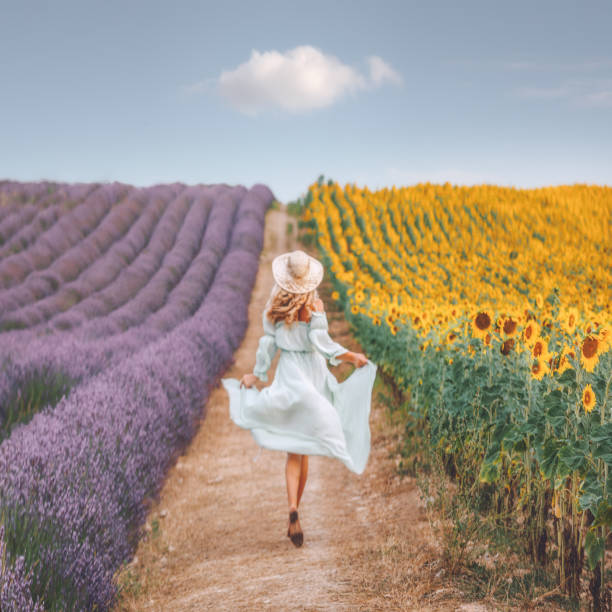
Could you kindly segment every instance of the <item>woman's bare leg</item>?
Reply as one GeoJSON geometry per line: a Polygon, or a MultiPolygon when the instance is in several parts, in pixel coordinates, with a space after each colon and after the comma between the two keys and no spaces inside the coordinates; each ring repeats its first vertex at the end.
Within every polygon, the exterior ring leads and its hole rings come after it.
{"type": "Polygon", "coordinates": [[[308,468],[308,455],[301,455],[301,468],[299,480],[297,499],[297,507],[299,505],[306,482],[307,478],[308,468]]]}
{"type": "Polygon", "coordinates": [[[286,477],[289,511],[296,510],[298,505],[298,493],[302,460],[302,455],[292,453],[288,453],[286,465],[286,477]]]}
{"type": "Polygon", "coordinates": [[[303,534],[298,517],[297,508],[299,501],[299,496],[298,492],[300,487],[301,475],[303,460],[303,456],[299,454],[288,453],[286,468],[286,478],[289,509],[289,522],[287,535],[296,547],[300,547],[303,542],[303,534]]]}

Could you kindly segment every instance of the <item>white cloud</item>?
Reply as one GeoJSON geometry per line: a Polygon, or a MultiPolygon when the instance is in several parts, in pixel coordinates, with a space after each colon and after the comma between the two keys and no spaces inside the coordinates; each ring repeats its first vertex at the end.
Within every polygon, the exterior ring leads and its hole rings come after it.
{"type": "Polygon", "coordinates": [[[577,72],[581,73],[588,72],[594,72],[604,70],[608,70],[612,65],[612,59],[607,58],[603,59],[597,59],[572,62],[554,62],[532,61],[503,62],[502,66],[509,70],[526,71],[566,72],[577,72]]]}
{"type": "Polygon", "coordinates": [[[612,66],[612,58],[585,59],[580,61],[560,61],[556,62],[531,59],[529,60],[514,60],[516,61],[489,58],[467,59],[458,59],[455,58],[447,60],[447,64],[456,65],[471,68],[488,68],[496,70],[512,71],[517,72],[532,72],[569,73],[576,72],[580,73],[604,71],[609,70],[612,66]]]}
{"type": "MultiPolygon", "coordinates": [[[[372,56],[367,59],[369,66],[369,75],[365,76],[356,69],[310,45],[304,45],[282,52],[274,50],[261,52],[253,50],[249,59],[233,69],[222,71],[217,82],[218,91],[234,108],[246,114],[254,115],[267,109],[278,108],[290,113],[297,113],[329,106],[345,96],[363,90],[376,88],[388,82],[398,84],[402,82],[401,76],[378,56],[372,56]]],[[[200,90],[199,84],[190,86],[191,91],[200,90]]]]}
{"type": "Polygon", "coordinates": [[[370,71],[370,79],[373,84],[377,86],[382,84],[387,81],[396,84],[401,84],[403,80],[401,75],[379,57],[377,56],[370,56],[368,60],[370,71]]]}
{"type": "Polygon", "coordinates": [[[589,107],[609,108],[612,107],[612,90],[608,90],[606,91],[600,91],[584,94],[580,100],[579,98],[579,103],[584,106],[589,107]]]}
{"type": "Polygon", "coordinates": [[[542,100],[549,99],[565,100],[574,106],[592,108],[607,108],[612,107],[612,79],[602,78],[592,78],[590,79],[579,79],[566,81],[556,87],[525,87],[516,89],[514,93],[519,97],[529,99],[538,99],[542,100]]]}
{"type": "Polygon", "coordinates": [[[548,87],[523,87],[516,90],[516,95],[521,98],[546,99],[565,98],[570,94],[571,90],[566,84],[565,86],[546,88],[548,87]]]}

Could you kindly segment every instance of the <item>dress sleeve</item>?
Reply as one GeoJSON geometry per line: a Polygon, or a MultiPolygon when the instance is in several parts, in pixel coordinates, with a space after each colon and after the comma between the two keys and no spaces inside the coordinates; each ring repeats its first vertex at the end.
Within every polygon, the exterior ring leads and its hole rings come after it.
{"type": "Polygon", "coordinates": [[[335,357],[348,352],[346,348],[332,340],[328,333],[328,324],[325,312],[319,311],[313,311],[311,317],[309,333],[309,339],[315,349],[327,359],[328,359],[331,365],[337,365],[342,362],[335,357]]]}
{"type": "Polygon", "coordinates": [[[277,350],[277,346],[275,340],[275,325],[269,320],[264,311],[263,319],[264,335],[260,338],[258,348],[256,352],[256,362],[253,373],[256,377],[265,382],[268,380],[267,374],[277,350]]]}

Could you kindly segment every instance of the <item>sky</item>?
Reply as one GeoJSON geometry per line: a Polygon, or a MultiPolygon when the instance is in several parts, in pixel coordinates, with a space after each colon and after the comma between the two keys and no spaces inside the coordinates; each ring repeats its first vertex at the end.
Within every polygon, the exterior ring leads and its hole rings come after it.
{"type": "Polygon", "coordinates": [[[522,0],[323,1],[265,0],[249,1],[141,0],[0,0],[0,180],[120,181],[140,186],[177,181],[191,183],[267,184],[282,203],[297,199],[319,177],[375,188],[428,181],[461,184],[493,183],[521,187],[577,183],[612,184],[612,1],[522,0]]]}

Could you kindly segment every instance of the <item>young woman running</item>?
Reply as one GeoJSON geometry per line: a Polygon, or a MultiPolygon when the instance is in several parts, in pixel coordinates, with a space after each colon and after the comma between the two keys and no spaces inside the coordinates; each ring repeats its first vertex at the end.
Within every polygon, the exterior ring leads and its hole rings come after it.
{"type": "Polygon", "coordinates": [[[297,548],[303,544],[303,532],[299,522],[298,509],[307,478],[309,455],[323,455],[339,459],[352,471],[360,474],[364,471],[370,451],[369,419],[372,389],[377,368],[364,354],[351,352],[330,338],[323,304],[315,291],[323,277],[323,266],[318,260],[299,250],[277,256],[271,264],[275,283],[263,313],[264,334],[259,341],[253,373],[246,374],[240,379],[223,379],[222,383],[229,394],[231,419],[239,426],[250,430],[257,443],[264,448],[288,452],[285,472],[289,511],[288,536],[297,548]],[[357,367],[346,380],[340,384],[327,367],[326,360],[333,366],[345,360],[357,367]],[[260,391],[253,386],[257,379],[267,382],[267,373],[278,348],[281,352],[273,383],[260,391]]]}

